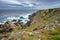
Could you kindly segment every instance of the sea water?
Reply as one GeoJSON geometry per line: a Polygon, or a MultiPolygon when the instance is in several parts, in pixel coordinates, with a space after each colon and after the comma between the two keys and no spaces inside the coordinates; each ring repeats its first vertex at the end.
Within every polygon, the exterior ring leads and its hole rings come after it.
{"type": "Polygon", "coordinates": [[[28,20],[28,15],[31,14],[37,10],[0,10],[0,24],[6,22],[6,21],[10,21],[15,19],[16,20],[20,19],[21,16],[25,17],[23,18],[25,19],[21,19],[23,23],[26,23],[29,19],[28,20]]]}

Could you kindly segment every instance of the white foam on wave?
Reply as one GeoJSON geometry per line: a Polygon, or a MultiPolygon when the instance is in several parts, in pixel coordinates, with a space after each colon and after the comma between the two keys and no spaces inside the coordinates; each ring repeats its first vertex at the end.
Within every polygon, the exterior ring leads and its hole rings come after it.
{"type": "Polygon", "coordinates": [[[23,22],[23,24],[27,23],[27,21],[30,21],[28,18],[30,14],[27,14],[27,15],[20,15],[20,16],[9,16],[9,17],[7,17],[7,19],[3,21],[3,23],[0,23],[0,24],[4,24],[6,21],[18,20],[18,19],[23,20],[21,22],[23,22]],[[21,16],[23,17],[22,19],[20,19],[21,16]],[[23,19],[24,18],[24,19],[23,19]]]}
{"type": "Polygon", "coordinates": [[[6,18],[7,19],[2,22],[4,23],[0,23],[1,24],[3,24],[7,21],[17,20],[21,18],[19,17],[23,16],[24,19],[20,19],[23,21],[20,21],[24,23],[24,24],[28,22],[26,21],[30,21],[30,19],[28,19],[29,15],[32,15],[32,13],[30,13],[25,15],[15,16],[9,16],[6,18]]]}

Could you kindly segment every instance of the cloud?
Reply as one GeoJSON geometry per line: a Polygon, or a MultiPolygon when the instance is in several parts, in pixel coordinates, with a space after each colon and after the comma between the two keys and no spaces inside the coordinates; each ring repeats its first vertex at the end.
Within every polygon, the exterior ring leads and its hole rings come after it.
{"type": "Polygon", "coordinates": [[[7,7],[8,6],[9,7],[10,6],[12,8],[23,8],[21,9],[26,8],[31,8],[38,9],[49,8],[60,7],[60,0],[0,0],[1,4],[0,2],[1,5],[0,6],[1,8],[2,4],[6,6],[7,7]]]}
{"type": "MultiPolygon", "coordinates": [[[[21,5],[25,7],[32,7],[35,6],[28,1],[25,1],[24,3],[24,1],[12,0],[0,0],[0,1],[4,3],[14,5],[12,4],[21,5]]],[[[15,6],[10,6],[13,7],[17,7],[15,6]]]]}
{"type": "Polygon", "coordinates": [[[19,1],[15,0],[0,0],[1,1],[5,3],[12,4],[21,4],[19,1]]]}

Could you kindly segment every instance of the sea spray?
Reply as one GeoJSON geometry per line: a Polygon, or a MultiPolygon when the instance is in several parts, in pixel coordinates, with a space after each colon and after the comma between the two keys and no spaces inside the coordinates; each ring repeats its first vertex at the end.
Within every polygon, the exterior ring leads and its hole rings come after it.
{"type": "Polygon", "coordinates": [[[22,23],[23,21],[23,24],[27,23],[27,22],[31,20],[29,19],[28,19],[30,14],[27,14],[27,15],[15,16],[11,16],[7,17],[7,19],[2,21],[0,24],[3,24],[7,21],[17,20],[15,21],[21,20],[22,23]],[[24,18],[19,18],[22,17],[24,18]]]}

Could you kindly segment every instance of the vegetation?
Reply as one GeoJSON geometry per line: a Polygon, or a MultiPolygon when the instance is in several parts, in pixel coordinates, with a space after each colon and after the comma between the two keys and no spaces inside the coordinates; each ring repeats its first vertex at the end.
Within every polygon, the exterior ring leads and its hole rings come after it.
{"type": "MultiPolygon", "coordinates": [[[[22,25],[23,23],[20,22],[22,20],[19,20],[17,22],[14,23],[11,23],[14,22],[12,21],[12,22],[9,22],[9,21],[4,24],[3,24],[3,26],[2,25],[0,26],[0,34],[1,35],[0,38],[1,40],[60,40],[60,8],[59,9],[57,8],[55,9],[40,10],[38,12],[34,13],[32,15],[30,15],[30,17],[29,17],[30,21],[26,23],[25,25],[22,25]],[[6,29],[8,29],[8,32],[6,31],[6,29]],[[10,27],[12,30],[10,30],[10,27]],[[2,27],[3,29],[1,29],[2,27]],[[4,29],[5,29],[5,32],[4,29]],[[3,27],[3,26],[5,26],[3,27]],[[2,31],[2,32],[1,32],[2,31]]],[[[22,17],[21,17],[22,18],[22,17]]],[[[16,20],[15,20],[16,21],[16,20]]]]}

